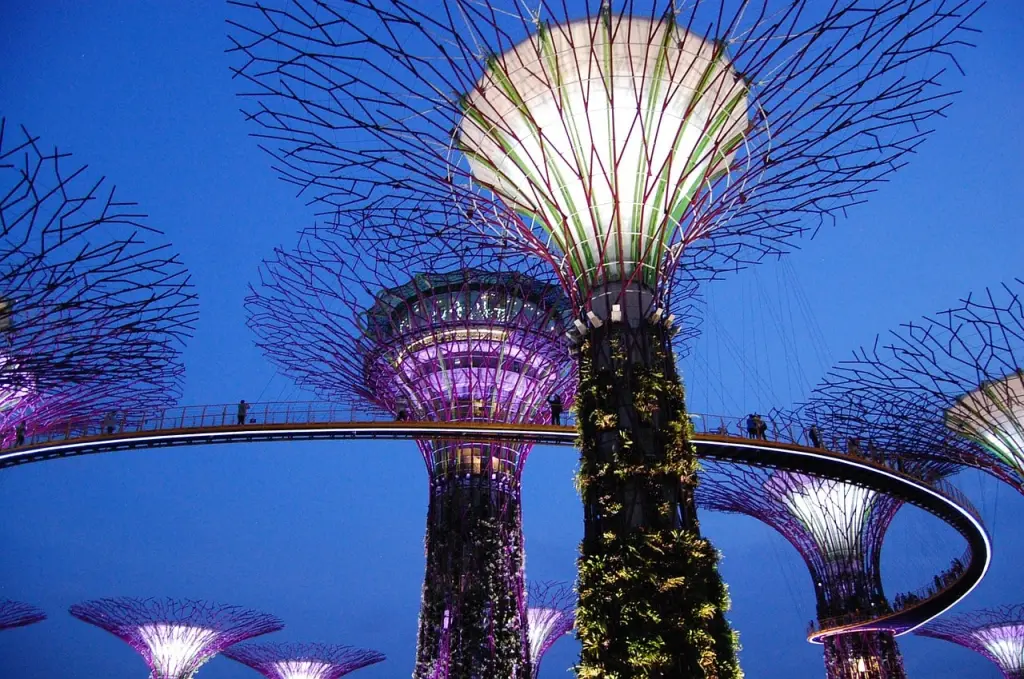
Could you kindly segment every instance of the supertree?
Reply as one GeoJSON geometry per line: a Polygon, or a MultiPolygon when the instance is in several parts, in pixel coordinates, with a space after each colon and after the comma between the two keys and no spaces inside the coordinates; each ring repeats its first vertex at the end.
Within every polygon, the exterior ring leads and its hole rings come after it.
{"type": "Polygon", "coordinates": [[[274,644],[244,644],[225,649],[223,655],[250,667],[269,679],[336,679],[362,668],[384,661],[386,656],[375,651],[359,649],[348,646],[313,643],[278,643],[274,644]]]}
{"type": "MultiPolygon", "coordinates": [[[[565,408],[572,403],[574,380],[565,336],[569,306],[559,287],[507,262],[510,268],[491,270],[475,267],[477,253],[430,251],[392,267],[340,235],[338,226],[304,232],[297,250],[281,251],[261,269],[262,286],[246,300],[258,345],[287,374],[332,402],[359,402],[402,420],[450,422],[549,423],[549,400],[557,395],[565,408]]],[[[453,437],[417,440],[430,480],[425,546],[426,562],[415,677],[491,678],[529,676],[520,491],[520,477],[532,444],[513,441],[500,442],[453,437]]],[[[365,229],[395,216],[366,213],[358,221],[365,229]]]]}
{"type": "Polygon", "coordinates": [[[868,347],[855,351],[852,359],[837,363],[816,390],[815,401],[846,418],[848,427],[864,426],[884,433],[889,439],[920,440],[916,456],[945,460],[986,470],[1024,493],[1024,307],[1020,296],[1024,293],[1024,281],[1018,279],[978,295],[968,295],[952,308],[904,324],[868,347]]]}
{"type": "MultiPolygon", "coordinates": [[[[880,561],[884,536],[902,502],[895,497],[849,483],[802,474],[743,465],[705,462],[705,482],[696,493],[700,507],[751,516],[773,528],[797,549],[807,566],[814,584],[817,620],[822,629],[873,619],[894,611],[883,590],[880,561]]],[[[841,632],[824,637],[824,651],[827,676],[831,679],[901,679],[906,676],[893,630],[841,632]]],[[[930,469],[933,474],[943,473],[943,468],[930,469]]]]}
{"type": "Polygon", "coordinates": [[[0,599],[0,630],[9,629],[28,625],[40,622],[46,618],[46,614],[41,610],[29,604],[7,599],[0,599]]]}
{"type": "Polygon", "coordinates": [[[572,630],[575,620],[575,609],[576,597],[571,588],[561,583],[540,582],[530,584],[528,595],[529,608],[527,612],[530,648],[531,670],[531,679],[538,679],[540,666],[544,655],[558,639],[572,630]]]}
{"type": "Polygon", "coordinates": [[[0,119],[0,402],[0,437],[9,445],[19,428],[24,436],[73,414],[167,404],[177,397],[183,374],[179,353],[182,340],[189,334],[196,317],[196,301],[186,271],[167,245],[153,243],[161,233],[146,224],[134,204],[119,199],[113,186],[74,162],[66,152],[44,145],[39,138],[0,119]]]}
{"type": "Polygon", "coordinates": [[[978,652],[996,664],[1006,679],[1024,679],[1024,604],[1003,605],[994,609],[980,610],[937,619],[916,630],[916,634],[952,642],[978,652]]]}
{"type": "Polygon", "coordinates": [[[108,631],[126,642],[141,655],[150,669],[150,679],[192,679],[203,664],[228,647],[250,638],[282,629],[284,624],[274,616],[235,606],[220,605],[198,600],[140,599],[123,597],[93,600],[71,606],[70,612],[74,617],[108,631]]]}
{"type": "MultiPolygon", "coordinates": [[[[937,54],[957,49],[976,3],[970,0],[689,2],[583,4],[577,17],[566,3],[522,3],[499,0],[448,0],[439,8],[408,0],[292,1],[280,7],[240,0],[232,48],[242,59],[235,71],[257,102],[248,109],[284,177],[326,208],[358,209],[408,192],[460,206],[472,229],[548,262],[567,291],[576,317],[581,456],[579,483],[585,506],[576,628],[582,643],[580,677],[738,676],[734,639],[724,616],[728,601],[713,547],[700,536],[692,499],[697,468],[665,313],[677,278],[714,277],[785,249],[787,240],[866,198],[926,137],[925,123],[947,106],[937,54]]],[[[409,221],[417,234],[444,233],[434,222],[409,221]]]]}

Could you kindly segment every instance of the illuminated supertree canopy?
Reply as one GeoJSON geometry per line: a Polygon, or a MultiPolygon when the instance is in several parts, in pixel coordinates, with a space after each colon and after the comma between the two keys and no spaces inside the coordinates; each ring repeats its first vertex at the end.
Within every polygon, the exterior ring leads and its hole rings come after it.
{"type": "Polygon", "coordinates": [[[980,653],[997,665],[1006,679],[1024,679],[1024,605],[1016,604],[944,617],[930,622],[916,631],[918,635],[936,638],[955,643],[980,653]]]}
{"type": "Polygon", "coordinates": [[[147,225],[134,204],[118,199],[114,187],[72,160],[69,154],[47,145],[24,129],[0,119],[0,382],[0,433],[7,444],[15,437],[15,426],[24,425],[27,434],[76,413],[169,404],[178,394],[183,374],[179,349],[196,319],[196,301],[187,273],[169,247],[159,243],[160,232],[147,225]]]}
{"type": "Polygon", "coordinates": [[[126,642],[141,655],[151,670],[150,679],[192,679],[201,666],[225,649],[247,639],[282,629],[284,624],[273,616],[235,606],[224,606],[201,601],[164,599],[107,598],[85,602],[71,606],[70,613],[77,618],[107,631],[126,642]]]}
{"type": "Polygon", "coordinates": [[[531,679],[537,679],[543,656],[559,638],[571,631],[574,625],[576,597],[572,589],[561,583],[532,583],[529,588],[528,597],[529,607],[527,611],[530,648],[530,656],[532,668],[531,679]]]}
{"type": "Polygon", "coordinates": [[[337,679],[359,669],[384,661],[386,656],[378,652],[339,645],[312,643],[286,643],[271,644],[241,644],[225,650],[223,655],[250,667],[269,679],[337,679]]]}
{"type": "Polygon", "coordinates": [[[28,625],[40,622],[46,618],[46,614],[41,610],[29,604],[8,599],[0,599],[0,630],[9,629],[28,625]]]}
{"type": "MultiPolygon", "coordinates": [[[[678,279],[710,278],[787,249],[790,238],[825,223],[872,192],[928,134],[927,124],[949,103],[939,77],[962,38],[977,3],[958,0],[814,3],[803,0],[749,2],[633,3],[536,6],[501,0],[449,0],[440,9],[409,0],[301,1],[274,6],[240,0],[232,44],[242,63],[235,69],[255,103],[247,108],[283,176],[327,210],[361,208],[412,193],[459,206],[471,230],[547,262],[564,287],[576,314],[581,465],[578,482],[585,504],[576,628],[583,647],[578,676],[739,676],[733,636],[724,617],[728,603],[713,547],[699,533],[692,495],[698,478],[682,390],[670,347],[672,319],[665,314],[678,279]]],[[[445,224],[410,220],[411,231],[445,237],[445,224]]]]}
{"type": "MultiPolygon", "coordinates": [[[[446,258],[424,253],[402,265],[389,265],[340,236],[337,229],[323,228],[305,233],[297,250],[278,253],[261,271],[262,285],[247,301],[259,345],[283,371],[328,399],[361,402],[405,420],[549,423],[550,399],[558,395],[565,408],[573,402],[574,382],[565,324],[570,310],[560,288],[521,271],[480,269],[472,252],[446,258]]],[[[415,677],[529,677],[529,670],[519,478],[532,444],[451,439],[418,441],[430,478],[426,542],[426,566],[415,677]]]]}
{"type": "MultiPolygon", "coordinates": [[[[814,584],[818,619],[826,626],[829,620],[850,616],[863,619],[873,618],[892,610],[883,590],[880,563],[881,549],[885,533],[902,503],[895,498],[848,483],[801,474],[744,466],[705,462],[705,478],[697,493],[699,506],[715,510],[749,515],[774,528],[799,551],[809,569],[814,584]]],[[[856,679],[860,677],[905,678],[901,657],[892,632],[878,631],[831,635],[825,638],[825,661],[829,679],[856,679]]]]}
{"type": "Polygon", "coordinates": [[[952,308],[903,325],[876,341],[873,347],[856,350],[853,358],[836,364],[819,387],[814,400],[836,412],[846,412],[849,422],[887,432],[886,437],[919,438],[918,455],[982,468],[1024,492],[1024,307],[1021,300],[1024,284],[1020,279],[980,294],[967,296],[952,308]]]}

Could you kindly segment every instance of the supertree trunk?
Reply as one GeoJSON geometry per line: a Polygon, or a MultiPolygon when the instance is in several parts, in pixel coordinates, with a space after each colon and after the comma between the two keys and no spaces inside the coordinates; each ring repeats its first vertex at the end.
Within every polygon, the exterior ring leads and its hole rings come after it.
{"type": "Polygon", "coordinates": [[[901,654],[892,632],[865,632],[830,636],[824,641],[826,673],[828,679],[907,679],[901,654]]]}
{"type": "Polygon", "coordinates": [[[428,510],[426,546],[427,566],[424,584],[415,679],[491,679],[495,677],[529,679],[529,661],[524,594],[524,573],[521,510],[518,484],[499,474],[482,473],[447,477],[435,485],[428,510]]]}
{"type": "Polygon", "coordinates": [[[579,483],[584,500],[585,526],[579,568],[577,631],[583,646],[578,676],[582,679],[696,678],[723,679],[741,676],[735,653],[735,639],[724,617],[729,598],[717,569],[717,551],[700,535],[694,504],[697,463],[690,441],[691,427],[685,411],[683,388],[672,358],[668,328],[646,321],[636,324],[609,321],[591,330],[579,349],[580,387],[578,395],[581,459],[579,483]]]}

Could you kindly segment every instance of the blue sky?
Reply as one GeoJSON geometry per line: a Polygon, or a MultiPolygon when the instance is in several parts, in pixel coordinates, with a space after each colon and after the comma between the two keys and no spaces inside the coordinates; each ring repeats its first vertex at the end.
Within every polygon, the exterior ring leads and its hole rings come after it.
{"type": "MultiPolygon", "coordinates": [[[[146,676],[140,658],[116,638],[69,618],[66,607],[82,599],[116,595],[197,597],[250,606],[280,615],[288,624],[281,639],[341,642],[382,650],[390,661],[354,675],[368,679],[410,675],[422,574],[427,480],[413,442],[339,442],[235,446],[124,453],[41,464],[0,473],[0,596],[33,602],[51,613],[44,624],[0,634],[4,675],[24,679],[146,676]]],[[[201,319],[185,354],[188,372],[184,403],[311,399],[275,373],[253,344],[241,304],[259,263],[276,245],[293,246],[295,230],[313,223],[311,214],[273,174],[242,119],[228,71],[225,7],[213,1],[0,2],[0,113],[74,154],[140,204],[180,251],[200,293],[201,319]]],[[[780,264],[769,263],[709,289],[704,333],[683,365],[692,411],[741,414],[799,400],[827,366],[891,326],[951,304],[962,294],[1023,274],[1024,233],[1015,200],[1024,193],[1020,112],[1024,107],[1024,84],[1018,68],[1024,13],[1014,2],[993,2],[976,19],[978,48],[960,58],[968,76],[953,78],[963,93],[916,158],[872,199],[780,264]]],[[[732,619],[742,635],[744,668],[752,678],[823,677],[820,649],[803,641],[804,624],[814,615],[811,582],[794,549],[751,519],[707,515],[703,528],[726,554],[722,569],[735,598],[732,619]]],[[[541,447],[531,456],[523,483],[528,577],[571,580],[582,515],[571,483],[576,457],[571,450],[541,447]]],[[[1015,524],[1024,499],[971,472],[960,480],[987,518],[998,550],[990,576],[963,606],[970,608],[1024,600],[1017,564],[1024,560],[1024,542],[1015,524]]],[[[898,518],[882,555],[889,591],[926,584],[937,566],[962,551],[960,541],[911,508],[898,518]]],[[[936,641],[905,638],[901,645],[911,677],[998,677],[983,658],[936,641]]],[[[561,677],[575,659],[575,642],[566,638],[546,658],[542,677],[561,677]]],[[[255,676],[229,660],[217,659],[201,671],[204,679],[255,676]]]]}

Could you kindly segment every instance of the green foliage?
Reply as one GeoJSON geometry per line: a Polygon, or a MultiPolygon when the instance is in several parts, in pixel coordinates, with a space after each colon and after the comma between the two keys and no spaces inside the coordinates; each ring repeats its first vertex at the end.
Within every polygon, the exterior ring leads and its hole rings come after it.
{"type": "MultiPolygon", "coordinates": [[[[580,549],[578,585],[580,596],[575,628],[583,647],[577,675],[580,679],[739,679],[742,675],[736,655],[737,641],[724,616],[729,607],[728,592],[717,571],[718,554],[709,541],[701,537],[688,498],[692,498],[699,467],[691,441],[692,427],[684,407],[684,391],[668,352],[660,347],[638,352],[630,329],[615,325],[607,329],[607,335],[583,342],[580,355],[580,389],[577,401],[580,427],[581,461],[577,485],[587,504],[588,530],[580,549]],[[637,496],[642,497],[642,520],[635,519],[637,496]],[[679,522],[680,506],[690,520],[679,522]]],[[[638,332],[658,333],[661,329],[651,326],[638,332]]]]}

